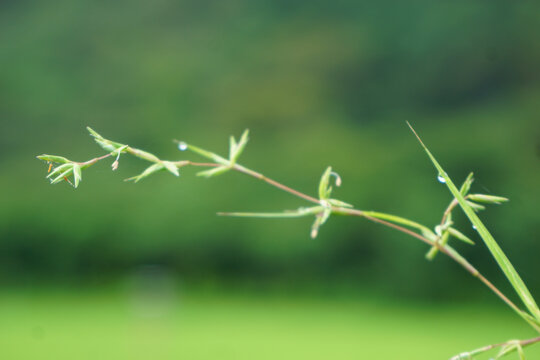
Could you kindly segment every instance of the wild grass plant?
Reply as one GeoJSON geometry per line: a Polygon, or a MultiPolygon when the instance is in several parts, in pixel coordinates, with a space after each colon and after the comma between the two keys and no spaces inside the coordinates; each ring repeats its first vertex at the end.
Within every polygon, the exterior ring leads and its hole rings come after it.
{"type": "MultiPolygon", "coordinates": [[[[260,180],[270,185],[304,200],[312,205],[279,212],[258,213],[246,212],[218,213],[223,216],[277,218],[313,217],[314,221],[310,231],[310,237],[316,238],[322,225],[333,215],[351,216],[360,217],[393,229],[426,243],[429,247],[426,258],[433,261],[439,252],[449,257],[482,283],[536,332],[540,334],[540,310],[534,298],[510,261],[477,214],[487,205],[504,203],[509,200],[503,197],[470,192],[474,180],[471,172],[459,189],[422,141],[413,128],[409,125],[411,129],[436,169],[438,180],[446,185],[453,197],[436,226],[432,227],[396,215],[358,209],[347,203],[332,196],[334,188],[341,186],[342,179],[331,167],[327,167],[319,181],[318,196],[314,197],[289,187],[238,163],[238,159],[247,145],[249,132],[245,131],[238,140],[231,136],[228,158],[186,142],[174,140],[179,150],[183,152],[190,151],[203,157],[210,162],[198,162],[186,159],[171,161],[162,159],[149,152],[106,139],[91,128],[87,128],[94,139],[107,153],[80,163],[61,156],[43,154],[37,157],[49,164],[47,177],[52,184],[67,182],[76,189],[82,180],[82,171],[100,161],[107,159],[114,159],[111,166],[113,171],[117,169],[122,155],[128,154],[151,163],[143,172],[125,180],[137,182],[158,172],[167,172],[179,177],[181,168],[190,166],[205,168],[196,175],[203,177],[213,177],[229,171],[236,171],[260,180]],[[459,207],[464,212],[520,299],[524,308],[510,300],[507,296],[483,275],[450,244],[452,238],[474,246],[473,241],[453,225],[452,214],[459,207]]],[[[540,341],[540,336],[522,340],[512,340],[485,346],[453,356],[451,360],[471,359],[480,354],[492,352],[495,360],[516,353],[520,360],[525,358],[524,348],[540,341]]]]}

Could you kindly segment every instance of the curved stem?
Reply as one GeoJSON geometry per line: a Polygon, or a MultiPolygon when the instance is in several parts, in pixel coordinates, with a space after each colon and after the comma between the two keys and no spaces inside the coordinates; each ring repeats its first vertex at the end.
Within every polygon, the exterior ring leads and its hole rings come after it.
{"type": "MultiPolygon", "coordinates": [[[[415,228],[421,231],[426,227],[415,222],[388,214],[334,206],[331,206],[332,213],[351,216],[357,216],[393,229],[418,239],[429,245],[437,248],[442,252],[460,265],[473,276],[477,278],[493,292],[498,297],[504,302],[536,330],[540,333],[540,327],[529,314],[520,309],[463,257],[448,245],[443,245],[411,230],[391,222],[392,220],[415,228]],[[399,218],[399,222],[394,220],[399,218]]],[[[260,173],[247,168],[238,164],[234,164],[230,168],[236,171],[263,181],[274,187],[310,202],[324,206],[320,200],[316,198],[301,192],[276,181],[260,173]]],[[[179,167],[187,166],[208,167],[216,167],[223,166],[223,164],[213,163],[194,162],[187,160],[177,161],[172,163],[179,167]]],[[[137,157],[150,161],[161,161],[160,159],[151,154],[141,150],[127,147],[127,152],[137,157]]],[[[110,153],[79,164],[89,166],[112,155],[110,153]]],[[[458,202],[454,199],[447,208],[443,216],[443,222],[458,202]]]]}
{"type": "Polygon", "coordinates": [[[262,174],[246,168],[240,165],[236,164],[232,168],[237,171],[256,178],[284,191],[296,196],[313,203],[320,204],[320,200],[296,190],[291,188],[272,179],[267,177],[262,174]]]}
{"type": "Polygon", "coordinates": [[[84,162],[78,162],[76,163],[82,167],[80,168],[85,168],[90,166],[101,160],[102,160],[111,156],[111,153],[109,153],[102,156],[94,158],[84,162]]]}
{"type": "Polygon", "coordinates": [[[459,355],[457,355],[449,360],[457,360],[462,359],[466,356],[471,357],[497,348],[501,348],[505,346],[512,345],[518,345],[522,347],[525,347],[535,343],[540,342],[540,336],[534,338],[523,340],[513,340],[501,343],[488,345],[459,355]]]}
{"type": "MultiPolygon", "coordinates": [[[[394,229],[420,240],[431,246],[435,246],[442,252],[460,265],[473,276],[477,278],[493,292],[498,297],[511,308],[537,331],[540,332],[540,327],[533,319],[529,318],[528,314],[519,308],[494,285],[486,278],[473,266],[469,262],[450,247],[448,245],[444,246],[421,235],[413,231],[385,220],[372,216],[373,214],[388,215],[374,212],[366,212],[361,210],[339,207],[332,207],[332,212],[344,215],[360,216],[369,220],[394,229]]],[[[260,173],[256,172],[239,165],[235,165],[232,169],[264,181],[277,188],[314,203],[320,204],[320,200],[298,191],[291,188],[265,176],[260,173]]]]}
{"type": "Polygon", "coordinates": [[[446,223],[446,219],[447,219],[449,215],[458,204],[457,200],[454,198],[444,212],[440,223],[441,228],[446,223]]]}

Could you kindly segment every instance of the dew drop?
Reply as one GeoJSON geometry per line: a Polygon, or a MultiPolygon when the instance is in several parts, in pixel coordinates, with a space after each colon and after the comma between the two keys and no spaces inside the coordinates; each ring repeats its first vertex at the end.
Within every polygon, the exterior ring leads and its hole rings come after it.
{"type": "Polygon", "coordinates": [[[179,142],[178,147],[178,148],[180,151],[184,151],[188,149],[188,147],[187,143],[183,142],[179,142]]]}
{"type": "Polygon", "coordinates": [[[474,225],[472,225],[472,228],[475,230],[477,230],[477,227],[474,225]]]}
{"type": "Polygon", "coordinates": [[[437,176],[437,180],[441,183],[446,183],[446,182],[445,178],[441,175],[440,174],[437,176]]]}

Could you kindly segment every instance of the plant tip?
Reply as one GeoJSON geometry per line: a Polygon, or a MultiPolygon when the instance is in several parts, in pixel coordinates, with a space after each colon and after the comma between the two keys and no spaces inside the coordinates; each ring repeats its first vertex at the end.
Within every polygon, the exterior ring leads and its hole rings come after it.
{"type": "Polygon", "coordinates": [[[334,172],[331,172],[331,175],[335,177],[335,185],[339,187],[341,186],[342,182],[342,180],[338,173],[334,172]]]}

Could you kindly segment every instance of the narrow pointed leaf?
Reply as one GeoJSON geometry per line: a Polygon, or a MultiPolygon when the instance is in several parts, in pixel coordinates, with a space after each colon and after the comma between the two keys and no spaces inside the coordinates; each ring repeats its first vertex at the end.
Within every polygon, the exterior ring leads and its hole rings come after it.
{"type": "Polygon", "coordinates": [[[111,140],[106,139],[89,127],[87,127],[87,129],[94,138],[95,141],[105,150],[109,152],[115,152],[113,151],[120,149],[118,148],[126,147],[126,145],[111,141],[111,140]]]}
{"type": "Polygon", "coordinates": [[[469,194],[468,198],[473,201],[480,202],[488,204],[501,204],[501,203],[509,201],[509,199],[504,197],[490,195],[480,194],[469,194]]]}
{"type": "Polygon", "coordinates": [[[480,204],[478,204],[468,200],[465,200],[466,204],[472,208],[475,212],[481,211],[486,209],[486,207],[480,204]]]}
{"type": "Polygon", "coordinates": [[[126,181],[134,180],[135,183],[145,178],[154,173],[164,169],[164,165],[161,163],[155,163],[147,168],[140,174],[136,176],[126,179],[126,181]]]}
{"type": "Polygon", "coordinates": [[[37,156],[37,158],[45,161],[49,161],[51,162],[64,164],[72,162],[71,161],[64,157],[60,156],[43,154],[44,155],[42,155],[37,156]]]}
{"type": "Polygon", "coordinates": [[[236,163],[236,162],[246,146],[248,141],[249,131],[247,128],[243,133],[238,143],[235,147],[235,149],[231,157],[230,156],[230,160],[232,163],[236,163]]]}
{"type": "Polygon", "coordinates": [[[340,200],[334,199],[328,199],[328,203],[329,203],[334,206],[348,208],[353,208],[354,206],[348,203],[344,202],[340,200]]]}
{"type": "Polygon", "coordinates": [[[433,233],[430,229],[425,226],[413,221],[394,215],[383,213],[372,211],[364,211],[365,215],[392,222],[394,223],[403,225],[420,230],[420,231],[428,233],[433,233]]]}
{"type": "MultiPolygon", "coordinates": [[[[496,357],[496,359],[499,359],[514,352],[514,351],[518,351],[518,355],[519,354],[519,350],[517,349],[522,348],[516,343],[511,343],[502,347],[500,351],[496,357]]],[[[519,357],[522,359],[523,359],[521,356],[519,357]]]]}
{"type": "Polygon", "coordinates": [[[233,136],[230,136],[229,140],[230,144],[229,149],[229,158],[232,159],[236,151],[237,144],[233,136]]]}
{"type": "Polygon", "coordinates": [[[71,163],[67,163],[69,164],[64,164],[57,167],[52,170],[46,177],[47,178],[51,178],[60,174],[67,169],[71,167],[71,163]]]}
{"type": "Polygon", "coordinates": [[[162,161],[163,166],[171,173],[176,176],[178,177],[180,174],[177,166],[171,162],[167,161],[162,161]]]}
{"type": "Polygon", "coordinates": [[[517,346],[517,350],[520,360],[525,360],[525,357],[524,352],[522,346],[518,344],[517,346]]]}
{"type": "Polygon", "coordinates": [[[458,239],[466,243],[471,245],[475,245],[475,244],[472,240],[462,233],[456,229],[451,227],[448,229],[449,234],[458,239]]]}
{"type": "Polygon", "coordinates": [[[187,145],[187,149],[192,151],[200,155],[216,162],[222,165],[229,166],[229,161],[226,159],[216,154],[211,152],[189,144],[185,144],[187,145]]]}
{"type": "Polygon", "coordinates": [[[462,196],[466,196],[467,195],[474,180],[473,175],[474,175],[473,172],[471,172],[466,179],[462,185],[460,189],[460,194],[461,192],[462,196]]]}
{"type": "Polygon", "coordinates": [[[99,139],[104,139],[103,137],[91,128],[88,126],[87,125],[87,129],[94,138],[99,139]]]}
{"type": "Polygon", "coordinates": [[[59,175],[54,179],[51,182],[51,184],[55,184],[60,182],[71,175],[73,170],[73,167],[70,166],[68,169],[59,175]]]}
{"type": "Polygon", "coordinates": [[[306,208],[300,208],[296,210],[289,210],[281,212],[256,213],[250,212],[223,212],[217,214],[221,216],[244,217],[270,218],[294,218],[306,216],[322,211],[323,207],[317,206],[316,207],[306,208]]]}
{"type": "Polygon", "coordinates": [[[324,200],[328,199],[329,198],[331,194],[332,188],[329,184],[330,180],[330,176],[332,171],[332,167],[329,166],[325,171],[322,176],[320,180],[318,194],[319,192],[319,199],[324,200]]]}
{"type": "Polygon", "coordinates": [[[245,129],[241,136],[239,143],[239,146],[245,146],[247,143],[249,139],[249,129],[245,129]]]}
{"type": "Polygon", "coordinates": [[[310,234],[311,238],[316,238],[318,234],[319,229],[328,219],[331,213],[331,209],[324,209],[323,211],[316,214],[314,223],[313,223],[310,234]]]}
{"type": "Polygon", "coordinates": [[[220,166],[211,169],[202,171],[197,173],[196,175],[198,176],[207,177],[207,178],[222,174],[230,170],[231,169],[227,166],[220,166]]]}
{"type": "Polygon", "coordinates": [[[456,199],[463,210],[471,222],[476,228],[484,242],[520,298],[536,320],[540,320],[540,310],[533,297],[523,281],[508,258],[502,250],[486,227],[456,187],[450,178],[416,133],[409,123],[409,126],[413,132],[440,175],[444,178],[445,184],[456,199]]]}
{"type": "Polygon", "coordinates": [[[77,188],[82,178],[81,169],[81,167],[77,164],[73,164],[74,185],[75,188],[77,188]]]}

